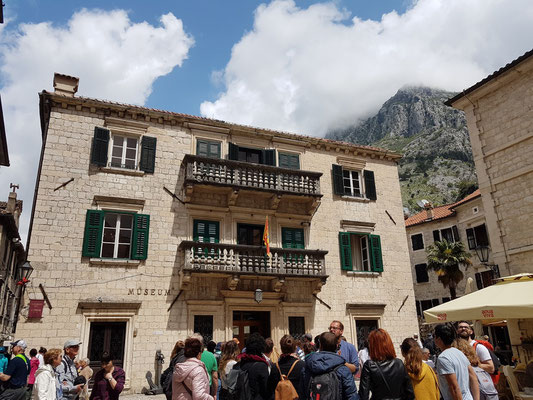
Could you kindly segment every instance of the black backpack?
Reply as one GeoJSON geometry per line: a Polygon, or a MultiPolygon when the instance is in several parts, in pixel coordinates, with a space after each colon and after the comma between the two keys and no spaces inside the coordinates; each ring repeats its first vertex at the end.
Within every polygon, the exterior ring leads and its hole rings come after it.
{"type": "Polygon", "coordinates": [[[315,400],[342,400],[342,386],[339,378],[337,375],[337,370],[345,364],[342,364],[321,374],[311,377],[309,387],[310,399],[315,400]]]}
{"type": "Polygon", "coordinates": [[[489,353],[494,366],[494,373],[490,374],[491,375],[498,375],[499,373],[499,369],[501,365],[501,363],[499,359],[496,355],[489,347],[484,345],[483,343],[476,341],[473,347],[475,351],[478,344],[482,344],[487,349],[489,353]]]}
{"type": "Polygon", "coordinates": [[[167,398],[172,395],[172,379],[175,366],[177,364],[179,356],[177,354],[171,361],[168,368],[163,372],[160,378],[160,386],[162,387],[163,391],[167,397],[167,398]]]}
{"type": "Polygon", "coordinates": [[[236,364],[225,377],[221,379],[220,400],[251,400],[253,399],[250,387],[248,372],[240,368],[239,364],[236,364]]]}

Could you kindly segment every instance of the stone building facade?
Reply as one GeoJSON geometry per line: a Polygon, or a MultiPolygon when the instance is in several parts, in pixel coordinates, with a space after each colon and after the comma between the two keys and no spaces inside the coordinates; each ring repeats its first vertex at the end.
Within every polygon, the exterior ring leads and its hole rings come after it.
{"type": "Polygon", "coordinates": [[[438,240],[445,239],[452,242],[461,241],[471,256],[472,266],[460,268],[464,274],[464,278],[457,286],[457,296],[459,297],[470,291],[474,291],[491,285],[494,278],[499,277],[499,267],[493,263],[490,257],[485,263],[481,263],[476,251],[476,247],[483,246],[490,246],[490,240],[486,226],[483,204],[480,191],[478,190],[455,203],[436,207],[429,206],[423,211],[410,217],[405,220],[415,293],[417,312],[418,317],[423,319],[423,311],[442,303],[450,300],[450,291],[438,281],[438,277],[434,271],[427,271],[427,261],[426,248],[438,240]]]}
{"type": "Polygon", "coordinates": [[[344,322],[346,339],[356,344],[376,325],[388,330],[397,344],[418,329],[397,169],[398,155],[380,149],[232,124],[216,120],[75,96],[78,79],[56,73],[53,93],[44,91],[40,95],[43,146],[32,223],[28,257],[34,268],[33,282],[41,283],[52,307],[46,307],[40,319],[20,319],[17,335],[26,339],[30,346],[59,346],[68,338],[79,337],[82,342],[80,355],[96,359],[106,350],[126,371],[128,389],[137,393],[146,386],[145,373],[154,371],[154,358],[158,348],[168,357],[175,342],[196,331],[218,342],[237,337],[242,343],[249,334],[257,331],[278,341],[283,334],[322,333],[333,318],[344,322]],[[267,255],[263,242],[264,226],[267,221],[271,255],[267,255]]]}
{"type": "MultiPolygon", "coordinates": [[[[465,111],[488,230],[491,240],[491,256],[500,269],[502,275],[529,274],[533,273],[533,191],[533,159],[531,155],[533,151],[533,49],[526,53],[448,101],[446,104],[465,111]]],[[[533,319],[526,321],[515,320],[507,322],[514,351],[518,350],[522,337],[533,336],[533,319]]]]}

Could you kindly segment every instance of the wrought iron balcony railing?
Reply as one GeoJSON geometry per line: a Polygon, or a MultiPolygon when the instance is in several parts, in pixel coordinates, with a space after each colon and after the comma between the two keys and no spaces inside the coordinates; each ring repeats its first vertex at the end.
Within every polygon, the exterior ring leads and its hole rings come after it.
{"type": "Polygon", "coordinates": [[[228,186],[239,188],[278,192],[291,194],[313,196],[320,196],[320,178],[323,173],[317,172],[288,169],[265,165],[230,160],[209,158],[192,155],[186,155],[183,161],[186,167],[186,183],[195,183],[211,185],[228,186]]]}
{"type": "Polygon", "coordinates": [[[264,247],[258,246],[212,243],[201,243],[190,241],[182,241],[179,248],[184,252],[184,270],[192,272],[212,272],[232,274],[246,274],[303,277],[326,277],[325,264],[325,255],[329,252],[320,250],[293,249],[271,248],[271,257],[266,256],[264,247]]]}

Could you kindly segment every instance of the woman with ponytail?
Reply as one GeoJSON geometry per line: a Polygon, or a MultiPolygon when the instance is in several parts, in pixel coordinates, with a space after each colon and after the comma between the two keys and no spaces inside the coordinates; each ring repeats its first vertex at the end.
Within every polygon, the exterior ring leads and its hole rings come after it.
{"type": "Polygon", "coordinates": [[[415,339],[411,338],[406,338],[402,343],[400,347],[403,356],[406,369],[411,379],[412,384],[416,400],[439,400],[440,396],[437,377],[433,369],[422,361],[422,350],[415,339]]]}

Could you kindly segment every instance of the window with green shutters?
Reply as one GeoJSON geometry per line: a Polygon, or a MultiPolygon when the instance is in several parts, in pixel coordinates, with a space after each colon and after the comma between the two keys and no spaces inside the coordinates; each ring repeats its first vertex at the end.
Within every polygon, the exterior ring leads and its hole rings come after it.
{"type": "Polygon", "coordinates": [[[341,196],[360,197],[372,200],[377,200],[377,196],[375,182],[375,176],[373,171],[367,170],[360,171],[347,169],[340,165],[332,164],[332,176],[333,190],[334,194],[341,196]]]}
{"type": "MultiPolygon", "coordinates": [[[[282,228],[282,247],[292,249],[305,249],[304,234],[303,229],[299,228],[282,228]]],[[[285,261],[303,261],[304,256],[298,255],[291,255],[287,257],[286,256],[285,261]]]]}
{"type": "Polygon", "coordinates": [[[135,213],[95,210],[87,210],[84,238],[82,252],[83,257],[99,258],[120,259],[145,260],[147,258],[149,233],[149,215],[139,214],[135,213]]]}
{"type": "Polygon", "coordinates": [[[216,141],[210,141],[201,139],[197,139],[196,155],[204,157],[215,158],[221,158],[221,143],[216,141]]]}
{"type": "Polygon", "coordinates": [[[91,151],[91,164],[101,167],[108,167],[143,171],[146,173],[154,173],[155,169],[156,149],[157,138],[148,136],[135,137],[113,134],[107,129],[99,127],[95,127],[91,151]]]}
{"type": "Polygon", "coordinates": [[[294,154],[278,152],[278,161],[279,167],[298,170],[299,168],[300,170],[299,154],[294,154]]]}
{"type": "Polygon", "coordinates": [[[382,258],[380,236],[363,233],[339,232],[339,244],[341,264],[341,269],[351,271],[383,272],[383,263],[382,258]]]}
{"type": "MultiPolygon", "coordinates": [[[[193,225],[193,239],[195,242],[206,243],[219,243],[219,221],[194,220],[193,225]]],[[[205,255],[214,256],[216,252],[213,250],[210,251],[206,248],[198,247],[195,251],[197,255],[205,255]]]]}

